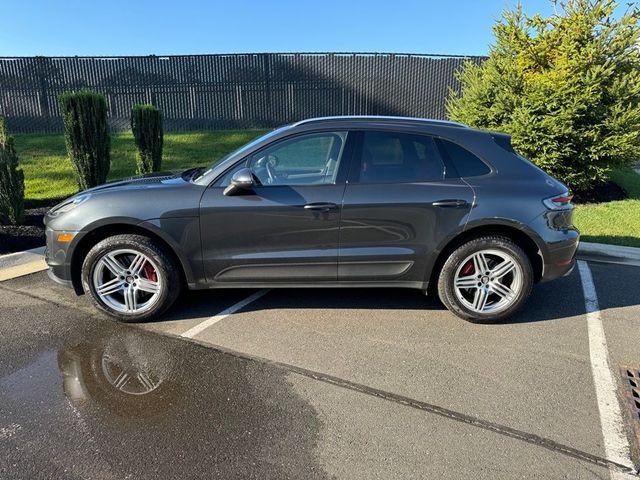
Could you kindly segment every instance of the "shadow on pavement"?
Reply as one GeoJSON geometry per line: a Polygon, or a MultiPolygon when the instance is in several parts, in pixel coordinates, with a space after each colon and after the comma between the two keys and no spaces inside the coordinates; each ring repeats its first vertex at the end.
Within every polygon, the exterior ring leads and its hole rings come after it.
{"type": "MultiPolygon", "coordinates": [[[[434,313],[449,315],[453,321],[458,320],[444,308],[435,293],[426,296],[418,290],[383,288],[371,288],[367,289],[355,288],[307,288],[303,289],[273,289],[264,297],[246,306],[241,310],[246,312],[270,309],[331,309],[364,310],[421,311],[425,313],[425,321],[434,313]]],[[[503,320],[501,324],[527,323],[554,320],[585,314],[585,307],[579,275],[577,269],[568,277],[545,283],[535,285],[531,296],[523,309],[510,318],[503,320]]],[[[221,289],[216,290],[185,292],[174,308],[162,317],[162,321],[181,320],[217,315],[224,307],[220,308],[221,300],[227,307],[250,295],[255,290],[235,289],[221,289]]]]}
{"type": "Polygon", "coordinates": [[[595,262],[589,263],[598,297],[599,305],[602,310],[636,306],[640,304],[640,267],[614,264],[610,264],[595,262]]]}

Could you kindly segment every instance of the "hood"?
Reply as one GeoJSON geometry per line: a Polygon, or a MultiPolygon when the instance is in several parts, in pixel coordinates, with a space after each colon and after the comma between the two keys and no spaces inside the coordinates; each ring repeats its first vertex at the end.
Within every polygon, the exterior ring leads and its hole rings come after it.
{"type": "Polygon", "coordinates": [[[175,179],[181,179],[180,173],[174,172],[161,172],[131,177],[116,181],[109,182],[86,190],[79,193],[96,193],[108,190],[131,188],[144,188],[145,186],[149,186],[161,184],[165,181],[175,179]]]}
{"type": "Polygon", "coordinates": [[[155,188],[165,186],[174,186],[188,183],[184,175],[186,171],[169,171],[165,172],[159,172],[126,178],[121,180],[109,182],[80,192],[76,195],[83,195],[89,193],[93,194],[114,191],[149,188],[155,188]]]}
{"type": "Polygon", "coordinates": [[[123,191],[126,190],[154,188],[159,188],[173,186],[187,185],[188,181],[183,178],[184,172],[176,171],[170,171],[166,172],[161,172],[131,177],[121,180],[109,182],[80,192],[64,200],[50,209],[47,214],[48,215],[53,211],[66,204],[73,202],[74,200],[84,196],[90,196],[87,194],[98,194],[123,191]]]}

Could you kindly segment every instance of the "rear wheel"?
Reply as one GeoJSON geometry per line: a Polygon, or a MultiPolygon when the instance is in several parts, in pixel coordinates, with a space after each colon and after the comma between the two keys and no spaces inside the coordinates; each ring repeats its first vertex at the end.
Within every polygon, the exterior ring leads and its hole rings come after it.
{"type": "Polygon", "coordinates": [[[103,311],[123,321],[131,322],[149,319],[160,314],[173,304],[181,289],[181,278],[175,261],[162,247],[152,240],[144,236],[125,234],[107,238],[101,241],[90,250],[83,263],[82,272],[82,280],[85,292],[89,293],[96,306],[103,311]]]}
{"type": "Polygon", "coordinates": [[[440,299],[448,309],[458,316],[466,320],[479,323],[493,323],[509,316],[519,309],[526,301],[531,291],[533,283],[533,270],[529,259],[523,250],[510,239],[498,236],[488,236],[472,240],[458,247],[448,258],[442,268],[438,283],[438,291],[440,299]]]}

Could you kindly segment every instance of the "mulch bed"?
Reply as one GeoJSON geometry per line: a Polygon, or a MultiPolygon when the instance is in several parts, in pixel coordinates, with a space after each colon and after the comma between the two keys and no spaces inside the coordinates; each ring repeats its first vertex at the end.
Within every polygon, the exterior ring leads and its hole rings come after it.
{"type": "Polygon", "coordinates": [[[25,224],[20,226],[4,225],[0,225],[0,254],[16,252],[43,246],[45,245],[45,231],[43,223],[43,217],[50,208],[58,203],[58,199],[54,201],[38,202],[30,202],[26,205],[25,214],[25,224]]]}
{"type": "Polygon", "coordinates": [[[593,189],[585,192],[575,192],[573,202],[578,204],[597,203],[601,203],[627,199],[628,195],[626,191],[617,184],[611,181],[607,181],[596,185],[593,189]]]}

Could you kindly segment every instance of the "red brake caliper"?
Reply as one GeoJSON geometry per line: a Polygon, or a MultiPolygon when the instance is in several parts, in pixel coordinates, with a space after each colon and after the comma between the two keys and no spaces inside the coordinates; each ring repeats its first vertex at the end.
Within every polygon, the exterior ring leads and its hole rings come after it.
{"type": "Polygon", "coordinates": [[[143,269],[145,277],[149,280],[155,282],[157,282],[157,274],[154,269],[148,261],[144,265],[143,269]]]}
{"type": "Polygon", "coordinates": [[[474,270],[474,266],[472,261],[470,260],[469,260],[466,265],[462,268],[461,273],[464,275],[468,275],[472,274],[474,270]]]}

